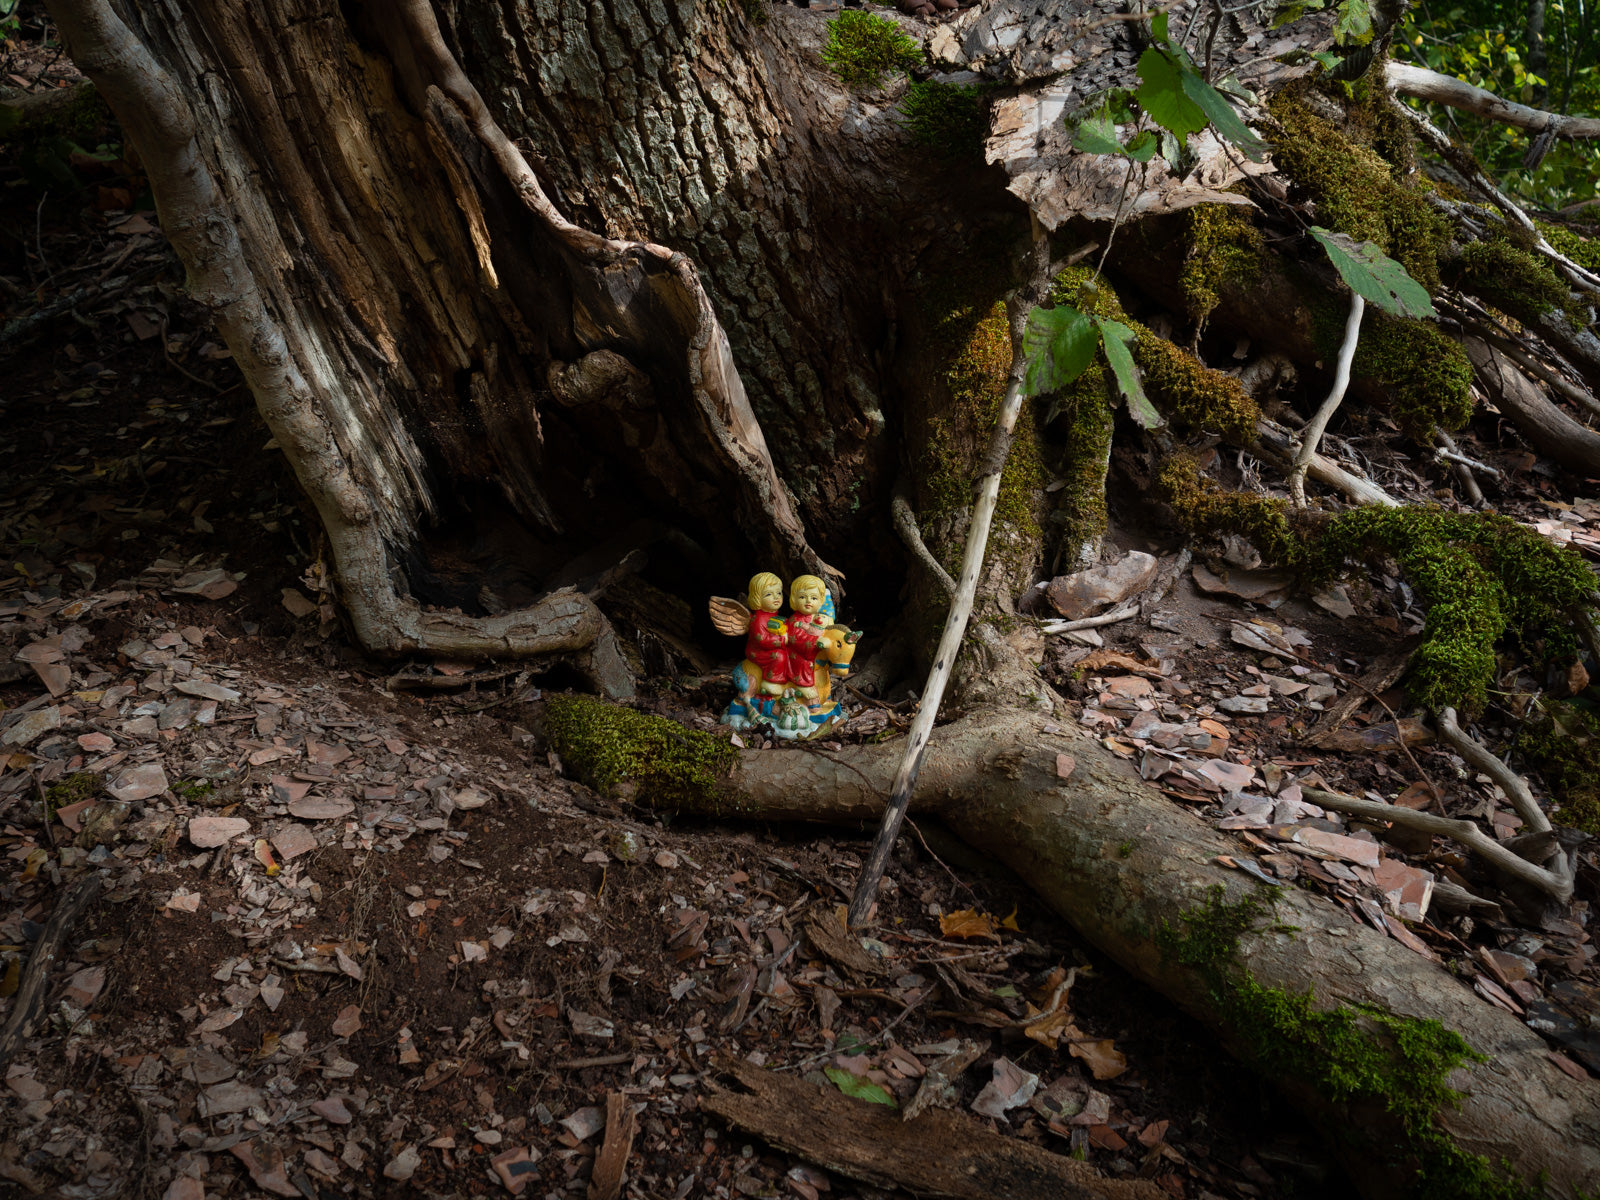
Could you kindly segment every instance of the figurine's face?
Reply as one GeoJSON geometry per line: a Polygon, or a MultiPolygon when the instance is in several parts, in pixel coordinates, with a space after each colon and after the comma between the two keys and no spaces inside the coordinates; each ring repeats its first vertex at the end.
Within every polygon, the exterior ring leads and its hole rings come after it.
{"type": "Polygon", "coordinates": [[[782,605],[782,592],[781,583],[773,582],[761,585],[758,593],[753,593],[751,597],[753,604],[759,611],[772,612],[778,611],[782,605]]]}
{"type": "Polygon", "coordinates": [[[791,603],[795,612],[810,616],[815,615],[823,605],[825,596],[824,589],[813,586],[808,586],[795,591],[791,596],[791,603]]]}

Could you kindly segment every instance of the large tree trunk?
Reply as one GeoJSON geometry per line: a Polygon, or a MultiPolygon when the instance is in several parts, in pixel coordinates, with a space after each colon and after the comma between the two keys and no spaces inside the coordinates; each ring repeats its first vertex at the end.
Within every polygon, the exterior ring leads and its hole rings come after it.
{"type": "MultiPolygon", "coordinates": [[[[697,579],[737,580],[756,564],[839,577],[813,547],[817,530],[854,565],[883,557],[860,533],[884,502],[896,465],[883,398],[909,273],[953,262],[977,224],[958,215],[973,187],[938,187],[937,172],[907,170],[912,154],[891,115],[852,100],[815,62],[819,22],[782,9],[766,29],[753,29],[738,5],[626,0],[503,10],[466,2],[445,6],[443,31],[428,4],[177,4],[162,11],[60,0],[52,8],[77,59],[117,111],[149,170],[166,232],[188,267],[192,294],[212,307],[267,420],[320,513],[356,635],[373,651],[472,655],[569,654],[613,691],[627,688],[602,617],[581,590],[552,591],[588,550],[648,516],[614,556],[673,534],[657,583],[689,590],[697,579]],[[458,54],[489,91],[487,102],[458,64],[458,54]]],[[[1020,226],[1020,205],[984,220],[1020,226]]]]}

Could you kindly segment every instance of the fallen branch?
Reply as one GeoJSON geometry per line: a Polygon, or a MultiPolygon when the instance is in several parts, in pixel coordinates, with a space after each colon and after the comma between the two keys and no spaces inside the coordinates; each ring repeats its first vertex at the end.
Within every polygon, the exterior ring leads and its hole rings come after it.
{"type": "Polygon", "coordinates": [[[1008,388],[1001,405],[991,441],[979,468],[973,508],[957,584],[916,715],[909,731],[904,757],[893,784],[873,850],[861,875],[849,907],[849,925],[857,927],[866,921],[906,812],[946,686],[958,657],[972,611],[992,521],[997,504],[1002,473],[1024,397],[1025,354],[1023,332],[1034,294],[1043,292],[1049,258],[1049,240],[1036,221],[1034,243],[1027,268],[1028,286],[1007,304],[1013,351],[1008,388]]]}
{"type": "MultiPolygon", "coordinates": [[[[1314,453],[1308,463],[1307,476],[1343,493],[1358,504],[1377,504],[1396,508],[1400,503],[1375,483],[1350,473],[1319,453],[1314,453]]],[[[1291,466],[1297,453],[1294,441],[1286,430],[1275,422],[1264,418],[1257,423],[1258,440],[1244,448],[1262,458],[1279,463],[1287,469],[1291,466]]]]}
{"type": "Polygon", "coordinates": [[[1436,427],[1434,431],[1435,446],[1434,457],[1436,462],[1453,464],[1467,496],[1468,502],[1475,507],[1481,507],[1486,501],[1473,472],[1479,470],[1494,478],[1498,478],[1499,471],[1461,453],[1450,435],[1441,428],[1436,427]]]}
{"type": "Polygon", "coordinates": [[[33,1034],[35,1022],[43,1006],[51,972],[61,958],[69,934],[98,894],[101,885],[99,875],[92,872],[80,878],[57,903],[36,944],[14,998],[11,1012],[0,1037],[0,1069],[9,1062],[26,1038],[33,1034]]]}
{"type": "Polygon", "coordinates": [[[1556,137],[1580,140],[1600,137],[1600,119],[1553,113],[1502,99],[1493,93],[1458,79],[1416,65],[1391,60],[1385,65],[1386,81],[1393,91],[1462,110],[1496,121],[1556,137]]]}
{"type": "Polygon", "coordinates": [[[1469,764],[1492,779],[1506,794],[1524,825],[1534,832],[1548,832],[1551,828],[1550,823],[1524,780],[1499,758],[1461,729],[1454,708],[1445,707],[1436,714],[1436,724],[1441,735],[1452,744],[1469,764]]]}
{"type": "Polygon", "coordinates": [[[1303,795],[1311,803],[1348,814],[1387,822],[1423,832],[1445,836],[1472,850],[1499,872],[1538,889],[1559,903],[1566,904],[1572,898],[1574,881],[1570,872],[1549,870],[1521,857],[1470,822],[1312,788],[1302,788],[1303,795]]]}
{"type": "Polygon", "coordinates": [[[1061,634],[1099,627],[1115,623],[1137,616],[1141,610],[1138,604],[1093,616],[1067,621],[1053,621],[1040,626],[1040,632],[1046,634],[1061,634]]]}
{"type": "Polygon", "coordinates": [[[733,1059],[721,1064],[723,1072],[744,1090],[717,1088],[701,1099],[701,1108],[781,1149],[844,1176],[882,1188],[903,1188],[915,1194],[973,1200],[1036,1200],[1045,1196],[1073,1200],[1165,1200],[1166,1193],[1150,1180],[1106,1180],[1090,1165],[997,1133],[970,1117],[934,1107],[905,1122],[889,1106],[852,1099],[835,1090],[733,1059]]]}
{"type": "Polygon", "coordinates": [[[1288,482],[1291,498],[1296,507],[1306,507],[1304,482],[1312,461],[1316,456],[1323,433],[1341,402],[1349,383],[1352,362],[1358,346],[1360,326],[1365,306],[1365,298],[1353,290],[1340,351],[1330,392],[1304,430],[1288,476],[1288,482]]]}

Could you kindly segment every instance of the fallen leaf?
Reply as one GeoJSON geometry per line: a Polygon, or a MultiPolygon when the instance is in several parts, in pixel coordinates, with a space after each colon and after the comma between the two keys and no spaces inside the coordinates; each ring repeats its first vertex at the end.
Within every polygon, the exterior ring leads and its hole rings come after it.
{"type": "Polygon", "coordinates": [[[946,937],[963,938],[995,937],[996,923],[992,916],[971,909],[967,909],[941,915],[940,920],[941,933],[946,937]]]}
{"type": "Polygon", "coordinates": [[[1094,1041],[1074,1040],[1068,1049],[1071,1055],[1085,1062],[1098,1082],[1117,1077],[1127,1070],[1127,1063],[1124,1055],[1115,1049],[1113,1041],[1109,1039],[1094,1041]]]}
{"type": "Polygon", "coordinates": [[[894,1097],[879,1085],[843,1069],[835,1067],[826,1067],[823,1074],[845,1095],[894,1108],[899,1107],[894,1097]]]}
{"type": "Polygon", "coordinates": [[[331,1030],[336,1037],[349,1037],[362,1028],[361,1015],[361,1009],[359,1005],[349,1005],[342,1009],[331,1023],[331,1030]]]}
{"type": "Polygon", "coordinates": [[[970,1105],[972,1110],[984,1116],[999,1118],[1007,1111],[1029,1102],[1039,1087],[1039,1077],[1022,1069],[1005,1057],[995,1059],[992,1068],[993,1076],[970,1105]]]}

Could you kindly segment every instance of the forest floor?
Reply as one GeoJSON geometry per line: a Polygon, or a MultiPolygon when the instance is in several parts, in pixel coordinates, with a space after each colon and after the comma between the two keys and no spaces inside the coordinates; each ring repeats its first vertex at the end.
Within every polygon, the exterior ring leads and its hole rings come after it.
{"type": "MultiPolygon", "coordinates": [[[[316,527],[217,335],[182,295],[181,274],[124,162],[70,161],[89,185],[68,204],[40,203],[0,264],[9,284],[0,326],[65,297],[82,299],[5,347],[0,484],[0,1021],[7,1020],[57,901],[86,876],[103,882],[48,975],[43,1012],[0,1069],[0,1178],[40,1196],[434,1195],[872,1198],[887,1194],[750,1139],[701,1107],[736,1059],[880,1103],[909,1104],[929,1070],[955,1054],[971,1057],[945,1101],[985,1128],[1185,1198],[1347,1195],[1351,1188],[1303,1120],[1196,1025],[1087,946],[1008,872],[926,825],[901,840],[873,926],[848,954],[823,934],[866,855],[871,831],[678,820],[599,795],[567,777],[539,734],[544,681],[436,664],[375,664],[350,645],[328,600],[316,527]],[[633,1114],[636,1130],[621,1192],[593,1176],[633,1114]]],[[[1040,636],[1039,652],[1067,710],[1172,797],[1237,833],[1239,870],[1319,890],[1539,1028],[1565,1071],[1600,1074],[1600,994],[1588,925],[1597,879],[1587,859],[1573,908],[1529,924],[1504,908],[1466,920],[1428,906],[1435,879],[1482,887],[1471,863],[1446,844],[1356,827],[1303,801],[1302,783],[1414,802],[1433,783],[1446,810],[1516,833],[1502,795],[1409,723],[1398,691],[1350,707],[1340,737],[1310,750],[1304,738],[1355,685],[1402,650],[1420,620],[1401,581],[1376,576],[1314,602],[1234,562],[1188,568],[1149,615],[1076,638],[1040,636]]],[[[1522,451],[1473,447],[1506,471],[1498,505],[1587,549],[1600,512],[1522,451]]],[[[652,679],[641,705],[715,725],[719,680],[685,675],[652,679]]],[[[1423,468],[1398,460],[1375,430],[1369,462],[1395,492],[1450,500],[1423,468]]],[[[840,738],[884,738],[908,723],[911,700],[866,702],[840,738]]],[[[11,82],[46,88],[71,77],[62,64],[11,58],[11,82]]],[[[1123,541],[1172,562],[1172,546],[1130,532],[1123,541]]],[[[1137,531],[1141,512],[1131,499],[1113,507],[1137,531]]]]}

